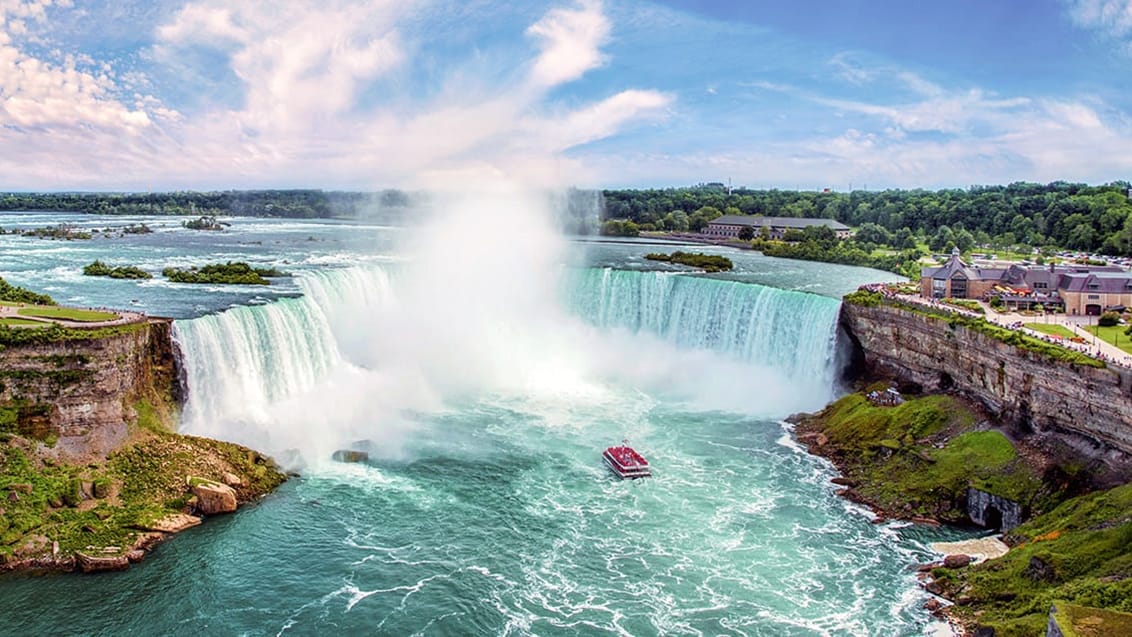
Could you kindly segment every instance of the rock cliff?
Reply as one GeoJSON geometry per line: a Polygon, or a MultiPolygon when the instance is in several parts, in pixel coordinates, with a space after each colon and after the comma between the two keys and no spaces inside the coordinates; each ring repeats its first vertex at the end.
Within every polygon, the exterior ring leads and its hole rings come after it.
{"type": "Polygon", "coordinates": [[[47,452],[71,459],[104,456],[125,441],[129,425],[146,419],[142,424],[173,428],[181,393],[170,320],[153,318],[146,322],[117,328],[92,338],[36,344],[11,345],[0,350],[0,430],[47,443],[47,452]]]}
{"type": "Polygon", "coordinates": [[[1052,434],[1057,440],[1096,459],[1125,461],[1132,452],[1132,372],[1121,369],[1091,367],[1052,359],[1039,353],[1024,350],[941,317],[925,315],[887,304],[865,305],[847,301],[841,306],[840,331],[851,348],[851,373],[890,378],[930,391],[956,391],[981,403],[996,419],[1021,436],[1052,434]]]}

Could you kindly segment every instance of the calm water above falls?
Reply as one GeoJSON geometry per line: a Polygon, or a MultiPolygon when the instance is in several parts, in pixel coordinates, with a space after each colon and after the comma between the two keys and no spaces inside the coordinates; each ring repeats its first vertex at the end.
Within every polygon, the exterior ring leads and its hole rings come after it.
{"type": "MultiPolygon", "coordinates": [[[[955,534],[882,524],[834,496],[829,465],[798,450],[778,420],[791,411],[817,408],[832,395],[834,297],[878,273],[737,254],[736,274],[701,278],[651,271],[641,256],[656,246],[607,243],[572,245],[531,287],[498,274],[504,285],[476,284],[482,273],[441,295],[420,286],[427,278],[384,246],[396,244],[396,230],[331,222],[237,220],[229,235],[204,237],[171,226],[146,237],[63,243],[0,236],[0,273],[13,283],[44,289],[73,304],[120,305],[135,299],[152,313],[174,315],[191,382],[183,429],[257,445],[304,467],[303,475],[258,505],[184,533],[127,572],[102,576],[11,576],[0,579],[1,634],[430,634],[551,634],[920,635],[931,629],[909,566],[928,557],[925,543],[955,534]],[[238,259],[283,266],[297,274],[278,291],[219,289],[85,279],[74,272],[95,258],[136,263],[157,271],[163,264],[238,259]],[[600,464],[600,449],[626,437],[654,463],[654,479],[616,482],[600,464]],[[339,465],[325,460],[334,447],[365,439],[375,451],[369,465],[339,465]],[[788,291],[814,288],[830,297],[788,291]]],[[[436,277],[456,280],[465,273],[441,270],[436,277]]],[[[121,225],[121,219],[96,219],[98,225],[121,225]]]]}

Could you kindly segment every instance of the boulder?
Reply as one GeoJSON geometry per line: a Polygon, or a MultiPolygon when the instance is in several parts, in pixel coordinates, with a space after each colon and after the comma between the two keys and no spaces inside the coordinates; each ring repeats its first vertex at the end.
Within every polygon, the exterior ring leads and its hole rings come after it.
{"type": "Polygon", "coordinates": [[[944,567],[951,569],[963,568],[971,564],[972,560],[971,556],[963,554],[955,554],[953,555],[948,555],[944,558],[943,563],[944,567]]]}
{"type": "Polygon", "coordinates": [[[130,563],[139,563],[144,559],[145,555],[145,551],[139,549],[135,549],[127,552],[125,556],[130,563]]]}
{"type": "Polygon", "coordinates": [[[1054,566],[1039,556],[1032,556],[1029,563],[1021,574],[1036,582],[1051,582],[1057,579],[1057,574],[1054,566]]]}
{"type": "Polygon", "coordinates": [[[345,463],[363,463],[369,460],[368,452],[364,451],[344,449],[336,450],[332,455],[332,460],[345,463]]]}
{"type": "Polygon", "coordinates": [[[196,478],[190,478],[192,492],[198,499],[197,510],[204,515],[211,515],[236,511],[238,505],[236,493],[230,486],[212,481],[196,478]]]}
{"type": "Polygon", "coordinates": [[[194,516],[181,513],[167,515],[149,524],[137,527],[147,531],[157,531],[165,533],[176,533],[188,528],[201,524],[201,518],[194,516]]]}
{"type": "Polygon", "coordinates": [[[229,472],[224,472],[221,477],[222,481],[227,485],[231,487],[241,487],[245,486],[244,480],[237,475],[229,472]]]}
{"type": "Polygon", "coordinates": [[[75,552],[75,558],[78,569],[85,573],[109,571],[118,571],[127,569],[129,565],[129,559],[124,555],[97,557],[93,557],[81,552],[75,552]]]}

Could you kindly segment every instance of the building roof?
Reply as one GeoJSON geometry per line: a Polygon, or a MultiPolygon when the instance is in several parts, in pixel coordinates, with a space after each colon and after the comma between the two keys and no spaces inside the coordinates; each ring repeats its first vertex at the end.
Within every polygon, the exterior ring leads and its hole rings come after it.
{"type": "Polygon", "coordinates": [[[962,261],[958,250],[954,250],[948,260],[941,266],[937,268],[922,268],[922,276],[938,279],[949,279],[958,274],[962,274],[964,278],[976,280],[991,278],[999,279],[1005,270],[990,270],[986,271],[989,276],[983,276],[979,269],[970,267],[962,261]],[[998,274],[998,276],[989,275],[993,272],[998,274]]]}
{"type": "Polygon", "coordinates": [[[850,227],[835,220],[822,218],[771,217],[756,215],[724,215],[709,222],[709,225],[734,225],[758,227],[778,227],[798,229],[814,226],[827,226],[836,231],[850,230],[850,227]]]}
{"type": "Polygon", "coordinates": [[[1069,274],[1063,275],[1061,288],[1071,292],[1119,294],[1132,292],[1132,273],[1126,272],[1091,272],[1093,273],[1069,274]]]}

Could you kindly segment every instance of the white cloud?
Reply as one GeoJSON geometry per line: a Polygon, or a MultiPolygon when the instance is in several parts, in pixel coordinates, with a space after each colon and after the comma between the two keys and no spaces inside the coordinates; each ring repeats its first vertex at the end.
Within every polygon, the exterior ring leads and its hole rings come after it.
{"type": "Polygon", "coordinates": [[[381,2],[369,3],[325,2],[315,6],[301,0],[229,2],[221,0],[204,0],[186,5],[171,21],[156,30],[164,55],[175,55],[179,46],[214,46],[229,50],[231,70],[246,84],[245,103],[239,120],[254,134],[285,134],[294,130],[319,128],[324,118],[350,110],[360,86],[403,62],[404,56],[394,22],[399,12],[411,10],[413,2],[381,2]]]}
{"type": "Polygon", "coordinates": [[[599,48],[608,40],[610,28],[609,20],[603,14],[599,0],[581,0],[576,8],[551,10],[543,18],[528,29],[528,33],[539,41],[542,51],[531,71],[531,79],[538,85],[551,86],[577,79],[586,72],[601,65],[604,60],[599,48]]]}
{"type": "Polygon", "coordinates": [[[146,58],[158,65],[139,73],[131,68],[120,74],[122,86],[113,85],[109,74],[82,78],[98,89],[104,117],[115,103],[123,120],[146,129],[143,135],[122,136],[105,125],[43,132],[0,128],[0,145],[23,147],[21,158],[0,156],[0,172],[25,187],[170,188],[306,186],[355,188],[483,185],[492,180],[513,180],[542,186],[569,184],[581,168],[564,153],[664,113],[672,97],[650,90],[625,90],[592,102],[556,103],[551,90],[606,62],[600,47],[608,40],[611,27],[598,1],[585,1],[550,9],[526,29],[516,25],[511,38],[520,43],[525,35],[537,44],[529,57],[482,57],[504,63],[487,68],[457,64],[430,80],[430,93],[410,99],[395,89],[417,70],[414,54],[433,45],[430,31],[405,33],[404,25],[426,23],[428,11],[447,17],[453,9],[468,10],[455,0],[331,0],[315,5],[303,0],[250,1],[192,0],[154,27],[155,46],[146,58]],[[185,90],[223,91],[229,96],[220,107],[211,99],[179,113],[165,105],[154,88],[170,85],[163,73],[176,73],[185,90]]]}
{"type": "Polygon", "coordinates": [[[0,125],[28,128],[95,128],[134,134],[150,125],[149,114],[142,108],[132,109],[115,97],[117,88],[105,72],[96,75],[79,69],[77,63],[90,61],[87,56],[65,55],[62,64],[53,64],[23,52],[12,37],[28,35],[28,22],[43,23],[47,21],[47,12],[52,6],[65,8],[71,5],[69,0],[2,0],[0,4],[0,25],[6,25],[7,32],[0,32],[0,125]]]}
{"type": "Polygon", "coordinates": [[[1122,42],[1125,53],[1132,55],[1132,0],[1064,0],[1071,20],[1080,27],[1097,31],[1110,38],[1122,42]]]}
{"type": "Polygon", "coordinates": [[[1076,24],[1082,27],[1101,30],[1116,36],[1121,36],[1132,33],[1132,0],[1066,0],[1070,16],[1076,24]]]}
{"type": "Polygon", "coordinates": [[[673,101],[671,96],[656,91],[628,90],[552,121],[538,121],[535,125],[536,130],[543,131],[541,142],[548,147],[558,150],[564,150],[610,136],[631,121],[639,120],[645,115],[657,115],[673,101]]]}
{"type": "Polygon", "coordinates": [[[874,84],[869,90],[875,95],[892,95],[891,90],[919,86],[918,99],[901,103],[892,97],[876,97],[869,101],[837,99],[778,84],[762,82],[748,84],[830,109],[816,116],[828,123],[842,119],[847,123],[835,134],[816,134],[788,140],[764,142],[747,149],[735,147],[673,154],[599,155],[584,157],[593,177],[616,174],[622,183],[667,184],[733,178],[737,183],[755,187],[801,186],[811,188],[832,187],[844,189],[852,182],[857,187],[950,187],[959,184],[1067,180],[1095,183],[1123,179],[1132,172],[1132,121],[1092,95],[1063,98],[1015,96],[995,97],[980,89],[949,88],[894,69],[882,74],[863,69],[874,84]]]}

